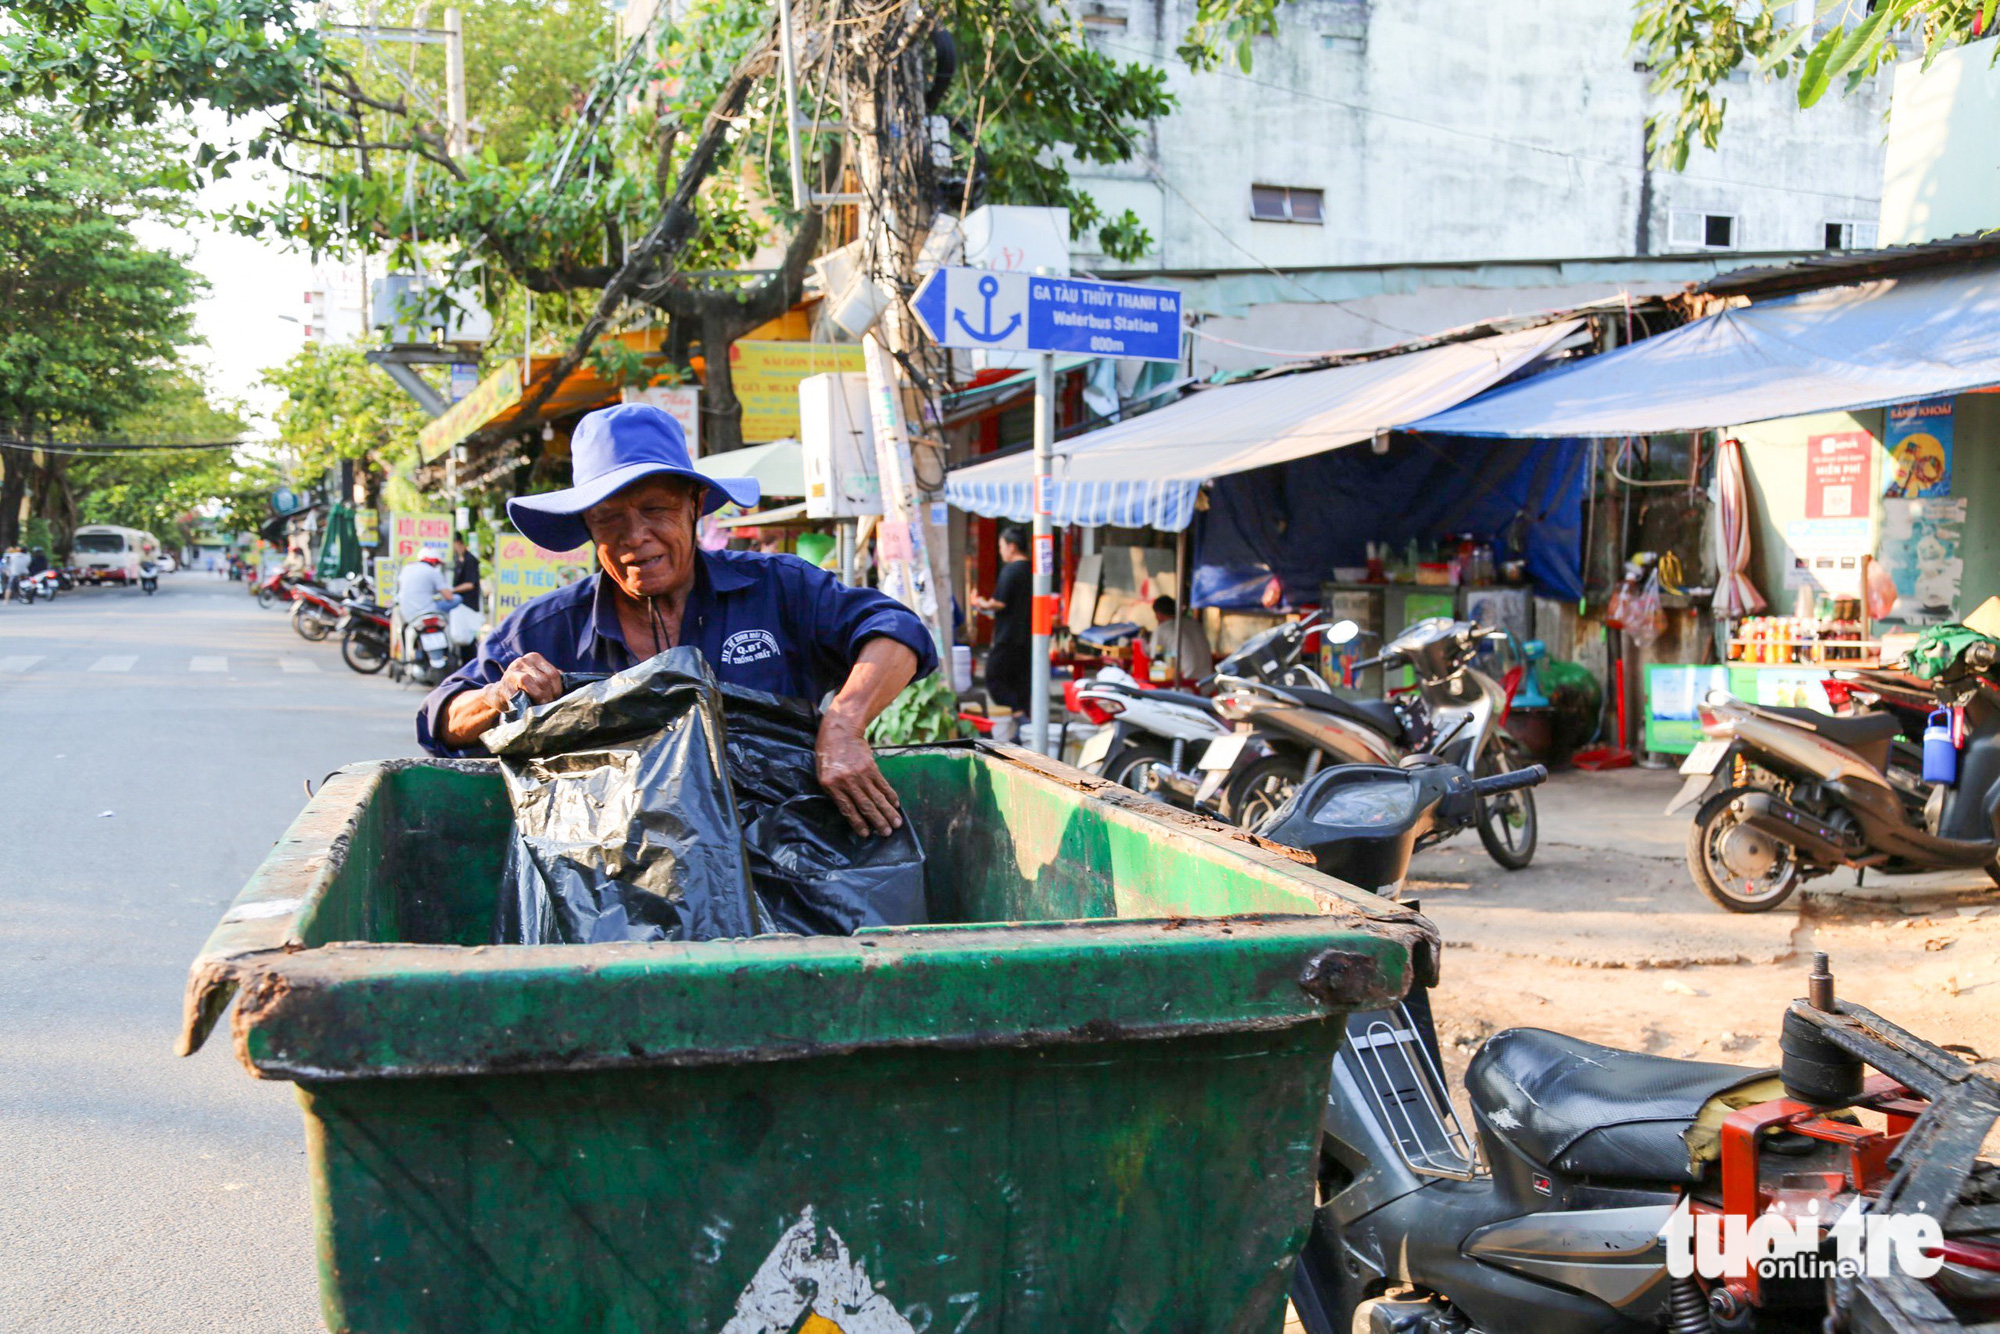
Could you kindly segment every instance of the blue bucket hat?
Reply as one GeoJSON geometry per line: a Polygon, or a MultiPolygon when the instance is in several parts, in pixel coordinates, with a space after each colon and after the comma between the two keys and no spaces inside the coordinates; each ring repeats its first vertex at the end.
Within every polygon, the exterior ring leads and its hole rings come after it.
{"type": "Polygon", "coordinates": [[[581,419],[571,439],[573,484],[569,489],[508,500],[507,513],[523,535],[546,549],[566,551],[587,543],[590,537],[582,516],[587,509],[639,480],[657,476],[680,477],[705,487],[702,513],[709,513],[732,501],[745,508],[757,504],[761,493],[757,480],[746,478],[710,478],[695,470],[688,456],[681,427],[666,411],[648,403],[628,403],[591,412],[581,419]]]}

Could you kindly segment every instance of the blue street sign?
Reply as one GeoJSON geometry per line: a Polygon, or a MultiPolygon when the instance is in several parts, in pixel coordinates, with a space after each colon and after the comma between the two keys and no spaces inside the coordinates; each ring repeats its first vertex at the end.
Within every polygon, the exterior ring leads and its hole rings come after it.
{"type": "Polygon", "coordinates": [[[918,288],[911,306],[931,336],[944,346],[998,350],[1064,352],[1165,361],[1180,360],[1181,294],[1175,289],[966,268],[943,268],[933,271],[918,288]]]}

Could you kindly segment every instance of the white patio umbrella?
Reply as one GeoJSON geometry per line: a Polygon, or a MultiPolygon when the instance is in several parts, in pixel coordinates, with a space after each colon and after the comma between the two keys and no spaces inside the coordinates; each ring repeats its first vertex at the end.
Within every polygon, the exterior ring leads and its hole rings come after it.
{"type": "Polygon", "coordinates": [[[1732,437],[1722,441],[1716,460],[1718,508],[1715,528],[1718,581],[1711,605],[1718,621],[1733,621],[1762,610],[1768,605],[1747,574],[1751,553],[1746,486],[1742,466],[1740,441],[1732,437]]]}

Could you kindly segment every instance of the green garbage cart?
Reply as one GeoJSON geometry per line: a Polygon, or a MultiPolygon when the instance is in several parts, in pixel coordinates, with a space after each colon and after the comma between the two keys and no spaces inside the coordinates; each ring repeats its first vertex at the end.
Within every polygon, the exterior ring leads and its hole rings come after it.
{"type": "Polygon", "coordinates": [[[236,994],[234,1048],[253,1076],[295,1081],[305,1115],[324,1317],[335,1331],[717,1331],[729,1334],[941,1334],[946,1331],[1278,1331],[1291,1267],[1313,1207],[1320,1111],[1345,1012],[1383,1002],[1435,967],[1436,936],[1422,918],[1322,877],[1275,848],[1015,749],[906,749],[881,761],[925,845],[929,927],[687,944],[516,947],[488,945],[511,814],[493,763],[397,761],[352,765],[327,780],[231,907],[192,968],[180,1050],[192,1053],[236,994]]]}

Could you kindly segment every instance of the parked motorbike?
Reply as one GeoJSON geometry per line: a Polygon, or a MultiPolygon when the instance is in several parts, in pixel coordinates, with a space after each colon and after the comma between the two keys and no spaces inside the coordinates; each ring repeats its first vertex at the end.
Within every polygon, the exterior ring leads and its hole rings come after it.
{"type": "Polygon", "coordinates": [[[157,563],[149,559],[141,561],[139,567],[140,585],[145,594],[149,596],[153,595],[158,589],[160,568],[157,563]]]}
{"type": "MultiPolygon", "coordinates": [[[[1292,1304],[1309,1334],[1454,1334],[1762,1331],[1958,1329],[1960,1320],[1990,1319],[2000,1292],[2000,1173],[1978,1156],[2000,1110],[2000,1080],[1835,994],[1821,954],[1807,990],[1783,1015],[1783,1064],[1778,1071],[1649,1056],[1526,1027],[1494,1034],[1470,1060],[1465,1087],[1475,1129],[1468,1133],[1448,1094],[1426,991],[1417,985],[1395,1006],[1350,1016],[1323,1114],[1318,1193],[1310,1235],[1293,1274],[1292,1304]],[[1718,1230],[1745,1227],[1767,1213],[1790,1219],[1815,1211],[1826,1226],[1847,1213],[1927,1212],[1941,1221],[1943,1268],[1927,1283],[1901,1276],[1791,1279],[1749,1270],[1739,1276],[1677,1277],[1668,1270],[1669,1242],[1698,1215],[1717,1215],[1718,1230]],[[1875,1112],[1882,1130],[1859,1124],[1852,1109],[1875,1112]]],[[[1540,765],[1476,779],[1457,766],[1423,762],[1413,767],[1341,766],[1316,774],[1259,833],[1309,852],[1320,870],[1377,893],[1400,886],[1414,850],[1478,822],[1482,803],[1542,781],[1540,765]]]]}
{"type": "Polygon", "coordinates": [[[1213,741],[1229,734],[1229,725],[1218,716],[1211,701],[1200,695],[1146,686],[1118,667],[1104,667],[1092,678],[1070,681],[1065,687],[1065,707],[1099,725],[1097,731],[1083,743],[1076,766],[1137,791],[1155,793],[1174,804],[1190,805],[1194,785],[1190,781],[1183,792],[1172,784],[1163,785],[1153,772],[1157,765],[1180,772],[1213,741]]]}
{"type": "Polygon", "coordinates": [[[314,582],[300,582],[294,586],[290,617],[293,628],[301,637],[311,642],[321,642],[342,623],[345,613],[343,601],[322,585],[314,582]]]}
{"type": "Polygon", "coordinates": [[[359,582],[343,604],[342,634],[341,645],[343,659],[352,670],[364,674],[381,672],[390,660],[391,616],[389,610],[373,601],[371,588],[363,582],[359,582]]]}
{"type": "Polygon", "coordinates": [[[1719,906],[1737,912],[1765,912],[1785,902],[1802,883],[1841,866],[1923,870],[1983,868],[2000,883],[2000,694],[1991,675],[2000,645],[1975,640],[1930,685],[1937,706],[1963,716],[1964,746],[1947,744],[1956,781],[1926,783],[1892,761],[1892,746],[1905,724],[1888,711],[1837,718],[1806,709],[1752,705],[1715,691],[1696,709],[1704,737],[1681,765],[1686,781],[1666,813],[1700,800],[1685,846],[1688,865],[1698,887],[1719,906]]]}
{"type": "Polygon", "coordinates": [[[317,581],[310,575],[281,568],[262,578],[252,578],[248,585],[249,591],[255,598],[260,608],[269,609],[282,603],[289,603],[295,599],[297,589],[304,585],[317,585],[317,581]]]}
{"type": "MultiPolygon", "coordinates": [[[[1074,679],[1064,686],[1064,702],[1069,714],[1080,714],[1098,728],[1081,746],[1076,766],[1137,791],[1152,793],[1173,804],[1187,806],[1194,786],[1189,782],[1184,793],[1160,785],[1150,775],[1157,764],[1179,771],[1210,742],[1230,731],[1207,698],[1193,693],[1152,687],[1117,666],[1104,666],[1092,677],[1074,679]]],[[[1135,622],[1086,630],[1079,638],[1099,649],[1119,647],[1144,632],[1135,622]]]]}
{"type": "MultiPolygon", "coordinates": [[[[1433,754],[1484,778],[1523,768],[1525,760],[1517,744],[1502,729],[1510,700],[1507,689],[1472,663],[1482,644],[1507,638],[1504,631],[1439,616],[1416,622],[1353,669],[1410,667],[1416,677],[1417,691],[1391,700],[1358,699],[1306,686],[1218,675],[1217,710],[1237,725],[1236,734],[1202,754],[1197,765],[1206,775],[1197,800],[1219,793],[1224,816],[1253,829],[1288,802],[1301,784],[1328,763],[1396,764],[1413,755],[1433,754]]],[[[1479,803],[1478,835],[1491,858],[1510,871],[1528,866],[1536,848],[1538,825],[1532,793],[1511,787],[1479,803]]],[[[1352,621],[1342,621],[1325,632],[1335,646],[1353,642],[1359,632],[1352,621]]]]}

